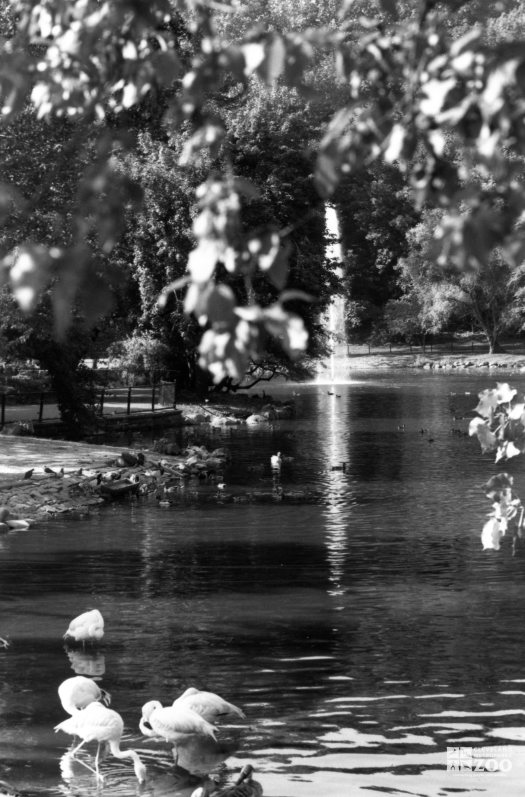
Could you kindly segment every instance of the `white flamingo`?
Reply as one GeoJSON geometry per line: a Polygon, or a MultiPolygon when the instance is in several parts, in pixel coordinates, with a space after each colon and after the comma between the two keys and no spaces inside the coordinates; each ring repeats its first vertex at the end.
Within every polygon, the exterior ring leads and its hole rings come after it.
{"type": "Polygon", "coordinates": [[[102,705],[98,702],[92,702],[84,710],[76,712],[73,716],[55,726],[55,731],[61,730],[73,736],[79,736],[83,741],[71,751],[72,757],[86,742],[97,741],[98,745],[94,769],[81,760],[81,763],[96,774],[97,778],[102,780],[98,766],[101,742],[107,742],[112,755],[120,759],[129,758],[133,760],[136,777],[141,783],[145,781],[147,770],[135,750],[120,750],[120,743],[124,727],[122,717],[116,712],[102,705]]]}
{"type": "Polygon", "coordinates": [[[207,736],[216,740],[217,729],[196,712],[186,706],[182,705],[165,707],[158,701],[153,700],[146,703],[142,708],[142,716],[139,726],[143,734],[147,736],[158,736],[176,745],[184,742],[195,736],[207,736]]]}
{"type": "Polygon", "coordinates": [[[183,706],[189,708],[201,716],[208,722],[213,724],[221,720],[226,721],[238,718],[244,719],[245,715],[243,711],[214,693],[199,690],[191,686],[178,698],[173,702],[173,706],[183,706]]]}
{"type": "Polygon", "coordinates": [[[96,609],[86,612],[73,619],[64,635],[64,639],[77,642],[86,643],[99,641],[104,635],[104,620],[99,610],[96,609]]]}
{"type": "Polygon", "coordinates": [[[80,710],[84,709],[90,704],[94,702],[101,701],[109,705],[111,699],[109,693],[99,687],[97,683],[90,678],[79,675],[67,679],[61,683],[58,689],[58,693],[60,701],[66,713],[73,715],[80,710]]]}

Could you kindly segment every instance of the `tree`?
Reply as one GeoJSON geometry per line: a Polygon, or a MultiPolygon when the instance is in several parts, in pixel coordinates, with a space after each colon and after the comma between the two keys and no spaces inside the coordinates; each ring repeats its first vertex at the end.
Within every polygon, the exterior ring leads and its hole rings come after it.
{"type": "Polygon", "coordinates": [[[377,164],[368,169],[361,168],[351,175],[343,178],[334,196],[339,216],[344,263],[344,282],[347,299],[347,318],[346,329],[349,340],[360,341],[368,340],[383,325],[383,314],[386,303],[400,296],[397,267],[399,258],[407,254],[406,233],[417,222],[418,214],[411,201],[403,176],[394,167],[382,164],[377,164]]]}
{"type": "Polygon", "coordinates": [[[411,230],[407,237],[410,250],[408,256],[400,262],[401,282],[405,291],[405,301],[412,302],[415,313],[414,320],[432,333],[441,331],[455,318],[474,325],[485,334],[491,353],[500,350],[500,337],[506,331],[520,329],[524,311],[521,294],[525,285],[525,267],[516,268],[507,262],[500,251],[494,251],[487,260],[475,269],[461,269],[454,265],[438,266],[434,258],[435,243],[434,230],[439,227],[441,211],[428,211],[420,223],[411,230]]]}
{"type": "MultiPolygon", "coordinates": [[[[141,187],[122,170],[116,152],[134,151],[136,139],[127,129],[130,116],[151,109],[163,119],[166,137],[188,135],[178,162],[186,168],[203,167],[207,175],[196,191],[197,209],[192,219],[193,247],[188,257],[185,308],[205,330],[200,345],[200,361],[210,367],[216,380],[241,377],[250,361],[257,357],[269,334],[275,335],[293,358],[304,350],[307,338],[301,317],[289,307],[286,292],[269,305],[260,304],[252,287],[262,275],[274,279],[278,273],[280,292],[290,272],[285,246],[289,230],[245,230],[242,214],[245,201],[253,196],[253,187],[236,176],[226,149],[225,119],[216,108],[241,102],[256,83],[287,86],[331,118],[321,139],[315,170],[315,184],[324,200],[332,196],[345,173],[350,177],[383,161],[401,170],[418,206],[433,205],[443,208],[435,233],[438,262],[476,269],[485,267],[496,251],[505,262],[519,267],[525,254],[520,222],[525,208],[525,195],[521,178],[525,141],[523,122],[524,49],[519,39],[492,41],[481,28],[469,27],[469,6],[461,0],[409,2],[384,1],[372,11],[366,3],[327,4],[327,15],[307,20],[304,6],[285,5],[286,15],[274,13],[272,27],[241,30],[238,40],[217,34],[212,3],[205,0],[99,3],[95,0],[74,0],[69,3],[13,0],[16,17],[10,19],[2,45],[3,68],[0,83],[3,125],[11,123],[30,103],[41,120],[66,119],[75,126],[72,148],[89,128],[92,157],[86,162],[69,219],[72,239],[23,249],[24,278],[16,248],[4,260],[4,275],[22,302],[46,289],[64,317],[70,314],[80,282],[85,278],[92,245],[106,257],[115,249],[125,226],[128,205],[139,203],[141,187]],[[451,7],[467,27],[460,38],[449,22],[451,7]],[[338,87],[327,103],[323,89],[330,83],[338,87]],[[300,23],[297,31],[284,32],[287,20],[300,23]],[[246,288],[242,298],[234,285],[240,279],[246,288]],[[478,172],[484,179],[469,179],[478,172]]],[[[26,199],[9,180],[1,185],[0,202],[6,221],[31,219],[26,199]]],[[[486,4],[475,3],[475,19],[487,19],[486,4]]],[[[509,2],[503,8],[510,16],[520,4],[509,2]]],[[[183,286],[177,279],[162,296],[183,286]]]]}

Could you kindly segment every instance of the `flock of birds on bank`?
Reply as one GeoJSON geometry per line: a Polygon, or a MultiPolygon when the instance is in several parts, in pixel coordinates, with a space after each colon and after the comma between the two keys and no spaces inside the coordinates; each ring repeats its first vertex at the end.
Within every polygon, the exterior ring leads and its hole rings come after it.
{"type": "MultiPolygon", "coordinates": [[[[62,682],[58,688],[58,694],[62,707],[69,717],[58,724],[54,729],[79,738],[80,742],[67,754],[71,758],[75,758],[77,752],[87,743],[98,742],[93,766],[78,758],[78,762],[95,774],[97,780],[103,781],[99,766],[101,750],[103,746],[107,747],[112,755],[119,759],[129,759],[133,762],[134,772],[140,784],[146,781],[146,767],[135,749],[120,749],[124,726],[124,721],[118,712],[110,708],[111,696],[92,679],[78,674],[62,682]]],[[[175,765],[178,759],[177,747],[196,738],[210,738],[216,742],[219,723],[245,720],[245,714],[241,709],[216,694],[190,687],[169,706],[163,706],[158,700],[151,700],[144,704],[139,725],[141,731],[145,736],[165,741],[173,745],[175,765]]],[[[104,621],[101,612],[95,609],[85,612],[72,620],[64,636],[65,642],[84,646],[97,644],[104,637],[104,621]]],[[[231,786],[221,788],[211,779],[192,792],[191,797],[261,797],[262,787],[252,779],[253,768],[249,765],[244,767],[235,783],[231,786]]],[[[3,792],[0,783],[0,794],[17,795],[17,791],[7,784],[3,792]]]]}

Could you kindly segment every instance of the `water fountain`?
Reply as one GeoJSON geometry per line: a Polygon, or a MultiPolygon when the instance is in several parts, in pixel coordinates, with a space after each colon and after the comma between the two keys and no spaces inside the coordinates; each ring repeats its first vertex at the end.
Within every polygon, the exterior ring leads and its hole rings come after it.
{"type": "MultiPolygon", "coordinates": [[[[318,373],[317,379],[318,383],[334,384],[343,381],[347,381],[345,377],[337,372],[337,365],[338,357],[346,357],[344,310],[344,297],[340,294],[333,296],[323,320],[329,332],[329,341],[330,353],[328,367],[323,366],[318,373]]],[[[343,260],[339,226],[336,210],[333,206],[326,204],[325,211],[326,230],[331,239],[326,251],[327,257],[339,264],[335,267],[337,276],[343,277],[342,264],[343,260]]]]}

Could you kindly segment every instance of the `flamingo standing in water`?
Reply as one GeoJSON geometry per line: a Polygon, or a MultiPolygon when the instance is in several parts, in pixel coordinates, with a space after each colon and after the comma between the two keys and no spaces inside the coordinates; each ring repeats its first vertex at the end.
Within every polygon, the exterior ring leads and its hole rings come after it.
{"type": "Polygon", "coordinates": [[[101,701],[108,705],[111,699],[109,693],[99,687],[97,683],[90,678],[80,675],[69,678],[62,682],[58,688],[58,693],[60,701],[66,713],[72,715],[76,714],[79,710],[85,709],[90,703],[101,701]]]}
{"type": "Polygon", "coordinates": [[[104,620],[99,610],[96,609],[83,613],[71,621],[67,630],[63,637],[67,641],[79,642],[83,644],[96,642],[102,639],[104,635],[104,620]]]}
{"type": "Polygon", "coordinates": [[[158,736],[175,745],[189,741],[193,736],[206,736],[216,740],[217,729],[196,712],[185,705],[181,705],[165,707],[158,701],[153,700],[145,704],[142,709],[142,716],[139,726],[143,734],[147,736],[158,736]]]}
{"type": "Polygon", "coordinates": [[[136,777],[141,783],[145,781],[146,775],[146,769],[139,756],[134,749],[120,750],[120,743],[124,728],[122,717],[116,712],[102,705],[98,702],[92,702],[85,709],[76,712],[73,716],[55,726],[55,731],[61,730],[73,736],[79,736],[83,741],[70,752],[73,757],[76,753],[86,742],[97,741],[98,745],[94,769],[82,761],[81,763],[96,774],[97,778],[102,780],[98,766],[101,742],[107,742],[112,755],[120,759],[129,758],[133,760],[136,777]]]}
{"type": "Polygon", "coordinates": [[[189,708],[201,716],[208,722],[213,724],[222,720],[226,721],[238,718],[245,719],[245,715],[243,711],[214,693],[199,690],[191,686],[180,696],[173,703],[173,707],[181,706],[189,708]]]}

